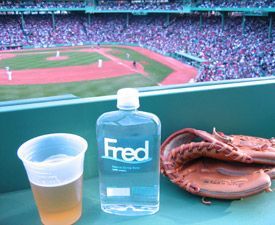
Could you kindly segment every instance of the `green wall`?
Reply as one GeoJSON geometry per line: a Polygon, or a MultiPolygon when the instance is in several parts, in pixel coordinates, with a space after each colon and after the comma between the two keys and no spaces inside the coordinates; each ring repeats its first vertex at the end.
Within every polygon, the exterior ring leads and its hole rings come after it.
{"type": "MultiPolygon", "coordinates": [[[[270,137],[275,136],[275,78],[271,78],[250,82],[250,81],[239,83],[232,82],[216,83],[216,85],[204,85],[196,86],[188,85],[166,90],[160,88],[148,90],[142,94],[141,101],[141,110],[152,112],[159,116],[162,123],[162,136],[163,140],[170,134],[179,129],[186,127],[192,127],[211,131],[214,126],[219,130],[229,133],[253,135],[265,137],[270,137]]],[[[107,96],[95,98],[78,99],[30,104],[16,106],[0,107],[0,133],[1,137],[0,154],[1,163],[0,164],[1,178],[0,183],[0,192],[12,191],[27,188],[29,184],[22,164],[17,157],[16,152],[20,144],[33,137],[44,134],[58,132],[65,132],[77,134],[82,136],[88,140],[89,146],[85,161],[85,178],[97,176],[97,150],[95,136],[95,124],[98,116],[107,111],[114,110],[116,106],[115,100],[115,96],[107,96]]]]}

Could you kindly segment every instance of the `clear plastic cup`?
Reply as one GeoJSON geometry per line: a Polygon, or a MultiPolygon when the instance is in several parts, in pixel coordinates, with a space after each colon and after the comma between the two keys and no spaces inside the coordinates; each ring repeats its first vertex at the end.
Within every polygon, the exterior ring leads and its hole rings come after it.
{"type": "Polygon", "coordinates": [[[31,186],[42,223],[48,225],[65,225],[72,224],[80,218],[82,211],[82,176],[83,172],[84,156],[88,146],[86,140],[79,136],[73,134],[61,133],[55,133],[40,136],[29,140],[20,146],[17,153],[19,158],[23,161],[31,186]]]}

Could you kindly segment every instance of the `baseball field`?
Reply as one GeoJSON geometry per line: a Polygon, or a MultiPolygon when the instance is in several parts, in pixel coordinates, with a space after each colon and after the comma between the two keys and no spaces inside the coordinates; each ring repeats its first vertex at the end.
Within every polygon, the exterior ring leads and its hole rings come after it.
{"type": "Polygon", "coordinates": [[[86,47],[64,48],[11,51],[0,52],[0,101],[10,100],[71,94],[81,97],[88,97],[115,94],[118,89],[124,87],[142,87],[186,83],[195,78],[197,74],[197,70],[174,59],[170,58],[140,47],[112,46],[108,46],[92,47],[86,47]]]}

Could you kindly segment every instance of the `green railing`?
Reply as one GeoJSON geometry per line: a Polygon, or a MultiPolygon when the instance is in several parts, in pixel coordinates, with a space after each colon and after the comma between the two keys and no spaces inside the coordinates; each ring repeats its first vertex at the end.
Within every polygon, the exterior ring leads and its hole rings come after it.
{"type": "MultiPolygon", "coordinates": [[[[182,127],[190,126],[209,130],[213,126],[228,132],[240,132],[253,134],[263,136],[274,136],[275,105],[271,104],[275,98],[275,77],[261,79],[243,80],[243,82],[235,81],[204,83],[199,85],[195,84],[182,85],[168,89],[165,87],[152,87],[144,90],[144,97],[141,98],[142,104],[142,109],[146,111],[151,111],[159,115],[163,125],[163,137],[167,137],[169,133],[182,127]]],[[[11,164],[15,167],[5,175],[2,175],[0,182],[0,192],[4,192],[17,190],[28,187],[26,178],[23,173],[21,165],[14,154],[19,144],[27,139],[44,133],[59,132],[70,132],[80,134],[89,140],[90,147],[90,151],[95,151],[96,147],[95,140],[95,121],[98,116],[105,111],[113,110],[115,106],[114,96],[107,96],[87,99],[78,99],[29,104],[14,106],[0,107],[0,125],[1,143],[0,158],[5,162],[10,160],[10,164],[0,163],[0,171],[7,171],[11,164]],[[13,179],[15,175],[18,179],[13,179]]],[[[94,163],[95,158],[88,158],[88,164],[92,165],[87,168],[87,177],[95,176],[96,172],[94,163]]]]}

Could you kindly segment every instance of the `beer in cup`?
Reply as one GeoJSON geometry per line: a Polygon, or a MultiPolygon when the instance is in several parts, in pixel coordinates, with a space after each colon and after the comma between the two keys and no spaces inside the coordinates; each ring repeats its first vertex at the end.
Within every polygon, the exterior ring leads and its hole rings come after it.
{"type": "Polygon", "coordinates": [[[31,139],[20,146],[17,153],[19,158],[23,161],[31,186],[32,191],[36,202],[42,223],[46,225],[67,225],[72,224],[80,218],[82,211],[82,185],[83,171],[84,155],[87,149],[87,143],[85,139],[76,135],[63,133],[58,133],[54,134],[48,134],[31,139]]]}

